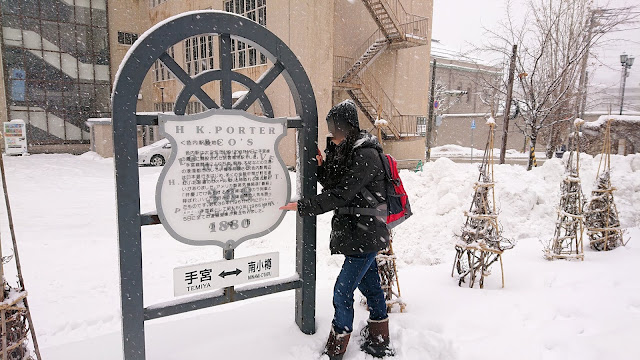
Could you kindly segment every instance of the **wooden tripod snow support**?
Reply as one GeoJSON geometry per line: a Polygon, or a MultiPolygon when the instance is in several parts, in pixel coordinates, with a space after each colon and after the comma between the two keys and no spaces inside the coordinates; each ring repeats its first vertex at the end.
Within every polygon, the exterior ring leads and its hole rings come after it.
{"type": "MultiPolygon", "coordinates": [[[[396,256],[393,251],[392,244],[390,243],[389,248],[378,253],[376,260],[381,283],[381,287],[385,294],[385,299],[387,307],[387,311],[390,313],[395,305],[399,306],[400,312],[404,312],[406,305],[401,296],[398,274],[396,264],[396,256]]],[[[390,236],[393,237],[393,232],[390,236]]]]}
{"type": "MultiPolygon", "coordinates": [[[[289,290],[295,290],[295,322],[304,334],[315,334],[316,234],[316,217],[296,217],[296,276],[260,285],[242,287],[228,286],[221,292],[211,292],[190,296],[145,307],[143,300],[142,226],[162,224],[163,213],[140,213],[140,177],[137,159],[137,125],[158,125],[159,115],[137,114],[138,95],[145,77],[159,59],[183,86],[173,106],[175,115],[161,115],[186,123],[200,114],[184,116],[190,97],[197,97],[207,109],[207,113],[233,114],[247,118],[247,109],[258,101],[264,115],[262,121],[296,129],[298,163],[296,172],[298,196],[305,197],[317,193],[316,163],[317,135],[317,107],[312,85],[298,58],[281,39],[264,27],[242,16],[221,11],[202,10],[183,13],[164,20],[140,36],[127,53],[116,75],[112,97],[114,154],[118,231],[123,356],[124,360],[142,360],[146,358],[145,341],[145,321],[289,290]],[[217,36],[219,46],[218,69],[212,69],[192,76],[166,52],[170,47],[186,39],[204,34],[217,36]],[[233,69],[232,40],[237,40],[252,46],[269,60],[268,68],[257,81],[233,69]],[[293,102],[296,115],[283,119],[274,119],[274,112],[267,90],[280,76],[284,78],[293,102]],[[203,85],[215,82],[220,88],[219,104],[204,91],[203,85]],[[232,96],[234,83],[244,86],[248,92],[235,102],[232,96]]],[[[233,260],[235,246],[241,241],[228,241],[222,250],[224,260],[233,260]]],[[[178,147],[173,147],[171,160],[175,160],[178,147]]]]}
{"type": "Polygon", "coordinates": [[[570,146],[570,152],[565,169],[565,177],[562,182],[560,203],[556,213],[558,213],[554,236],[549,242],[544,251],[545,258],[549,260],[558,259],[575,259],[584,260],[583,241],[583,226],[584,218],[583,214],[584,196],[582,191],[581,182],[579,175],[579,154],[580,150],[579,129],[581,125],[584,121],[577,118],[574,122],[576,129],[571,138],[573,143],[570,146]]]}
{"type": "Polygon", "coordinates": [[[504,277],[502,259],[503,251],[513,248],[516,242],[502,237],[495,204],[494,157],[493,153],[495,122],[492,117],[486,122],[490,127],[489,134],[482,162],[479,167],[480,175],[474,186],[474,194],[470,210],[465,212],[466,220],[460,238],[455,245],[456,253],[452,270],[452,277],[456,272],[459,286],[466,281],[472,288],[478,282],[480,288],[484,288],[484,277],[490,275],[489,267],[496,261],[500,261],[502,287],[504,287],[504,277]]]}
{"type": "Polygon", "coordinates": [[[0,341],[0,360],[34,359],[33,358],[27,346],[29,333],[31,335],[36,359],[40,360],[41,358],[31,315],[27,299],[27,292],[25,288],[18,250],[7,186],[5,172],[3,155],[0,152],[0,174],[2,182],[4,196],[13,248],[13,256],[15,260],[18,278],[18,284],[17,288],[13,288],[6,282],[4,271],[5,258],[2,253],[2,248],[0,244],[0,279],[2,283],[0,290],[0,324],[1,328],[0,341]]]}
{"type": "Polygon", "coordinates": [[[611,186],[610,171],[611,143],[611,136],[610,132],[611,124],[611,119],[608,119],[604,138],[603,147],[597,174],[596,179],[596,188],[592,192],[591,199],[585,212],[585,218],[587,230],[591,248],[598,251],[606,251],[614,249],[621,245],[625,245],[623,237],[624,232],[620,227],[620,223],[617,209],[614,201],[613,192],[615,188],[611,186]]]}

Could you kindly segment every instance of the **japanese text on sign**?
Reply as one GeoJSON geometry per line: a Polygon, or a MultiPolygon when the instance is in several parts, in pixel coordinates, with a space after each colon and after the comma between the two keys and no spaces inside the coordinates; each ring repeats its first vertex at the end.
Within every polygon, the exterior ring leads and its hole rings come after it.
{"type": "Polygon", "coordinates": [[[274,278],[279,276],[279,254],[275,252],[248,257],[230,260],[225,260],[195,265],[191,265],[174,269],[174,295],[178,296],[196,293],[251,282],[267,279],[274,278]]]}
{"type": "Polygon", "coordinates": [[[285,214],[277,209],[289,200],[289,179],[287,171],[277,151],[277,143],[286,131],[286,119],[270,119],[250,118],[238,111],[232,113],[218,110],[207,116],[199,114],[188,117],[160,116],[162,130],[172,143],[173,153],[159,180],[157,194],[158,211],[163,224],[178,240],[190,243],[213,243],[219,245],[261,235],[275,228],[285,214]]]}

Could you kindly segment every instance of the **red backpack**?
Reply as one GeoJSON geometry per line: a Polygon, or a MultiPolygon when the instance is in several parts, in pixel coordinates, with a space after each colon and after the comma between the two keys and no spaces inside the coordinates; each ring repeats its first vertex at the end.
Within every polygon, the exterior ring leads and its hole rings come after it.
{"type": "Polygon", "coordinates": [[[388,154],[381,154],[382,163],[385,169],[385,175],[387,195],[387,228],[391,229],[408,219],[412,214],[408,197],[399,174],[395,158],[388,154]]]}
{"type": "Polygon", "coordinates": [[[400,179],[396,161],[391,155],[379,153],[384,170],[386,194],[386,202],[381,202],[366,188],[361,189],[361,193],[371,206],[371,208],[357,208],[353,207],[345,208],[340,208],[335,211],[336,214],[357,214],[378,217],[381,222],[386,220],[387,228],[391,229],[403,222],[412,215],[409,200],[401,179],[400,179]]]}

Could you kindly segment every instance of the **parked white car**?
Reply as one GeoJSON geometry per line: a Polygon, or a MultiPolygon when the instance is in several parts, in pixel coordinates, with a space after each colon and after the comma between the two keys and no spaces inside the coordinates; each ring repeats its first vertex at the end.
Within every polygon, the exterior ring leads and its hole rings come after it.
{"type": "Polygon", "coordinates": [[[163,166],[169,158],[171,151],[171,145],[168,139],[162,139],[152,144],[142,147],[138,149],[138,164],[144,166],[144,165],[159,166],[163,166]]]}

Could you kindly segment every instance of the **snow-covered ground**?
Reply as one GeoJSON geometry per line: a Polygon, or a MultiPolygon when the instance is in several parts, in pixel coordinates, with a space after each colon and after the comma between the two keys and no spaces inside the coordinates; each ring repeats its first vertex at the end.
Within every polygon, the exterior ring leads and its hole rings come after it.
{"type": "MultiPolygon", "coordinates": [[[[640,207],[634,205],[640,202],[640,155],[612,157],[616,201],[629,244],[610,252],[595,252],[585,247],[585,262],[547,261],[542,258],[542,242],[552,237],[563,167],[561,159],[552,159],[530,172],[517,165],[496,165],[496,196],[505,235],[518,240],[517,246],[504,254],[505,288],[500,287],[499,268],[485,281],[485,290],[460,287],[450,275],[454,255],[453,242],[464,221],[463,211],[470,206],[473,182],[477,179],[476,164],[457,164],[445,158],[426,164],[423,172],[402,171],[401,176],[409,192],[415,216],[397,229],[394,242],[403,297],[408,305],[406,313],[391,313],[391,337],[399,359],[640,359],[640,350],[635,343],[640,336],[640,282],[637,277],[640,260],[640,207]]],[[[44,359],[121,359],[118,262],[113,171],[113,161],[90,153],[82,155],[37,155],[5,158],[8,184],[23,270],[36,331],[44,359]]],[[[146,324],[147,359],[319,359],[332,319],[331,290],[343,258],[328,254],[329,214],[318,218],[317,333],[311,336],[300,333],[294,323],[294,295],[291,291],[152,321],[146,324]]],[[[222,259],[221,248],[188,246],[172,239],[160,225],[143,227],[143,246],[145,305],[173,299],[172,271],[174,267],[222,259]]],[[[246,241],[236,251],[236,257],[280,251],[281,277],[293,275],[295,258],[294,214],[290,212],[278,229],[263,238],[246,241]]],[[[140,168],[143,212],[154,209],[154,191],[160,168],[140,168]]],[[[582,155],[581,170],[585,195],[589,196],[600,158],[582,155]]],[[[0,206],[2,247],[6,255],[11,249],[5,209],[0,206]]],[[[353,337],[344,359],[369,359],[357,347],[358,336],[353,337]]],[[[368,312],[361,306],[356,307],[355,331],[363,327],[368,312]]],[[[15,274],[8,273],[8,280],[15,281],[15,274]]],[[[12,262],[5,266],[11,272],[12,262]]]]}
{"type": "MultiPolygon", "coordinates": [[[[452,144],[448,144],[435,147],[432,148],[431,152],[431,156],[435,158],[440,158],[442,157],[451,158],[470,157],[473,151],[473,157],[477,159],[477,161],[481,161],[484,153],[484,149],[479,149],[452,144]]],[[[529,152],[521,152],[514,149],[508,149],[505,154],[505,157],[509,159],[528,159],[529,155],[529,152]]],[[[545,152],[537,151],[535,154],[537,159],[545,160],[545,152]]],[[[500,148],[493,148],[493,155],[497,161],[500,155],[500,148]]]]}

